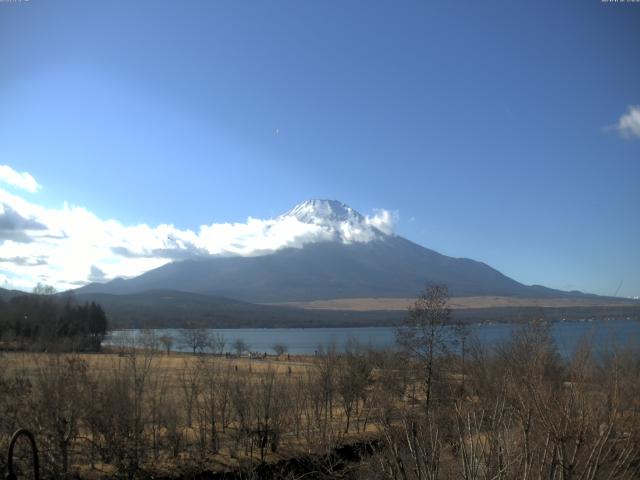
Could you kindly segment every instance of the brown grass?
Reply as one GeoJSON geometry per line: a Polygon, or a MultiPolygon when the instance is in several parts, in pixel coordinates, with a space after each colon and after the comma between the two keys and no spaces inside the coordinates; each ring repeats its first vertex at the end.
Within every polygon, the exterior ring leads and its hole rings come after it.
{"type": "MultiPolygon", "coordinates": [[[[593,298],[549,298],[545,299],[535,298],[521,298],[497,296],[474,296],[470,297],[454,297],[450,299],[448,304],[451,309],[467,309],[513,307],[553,307],[557,308],[580,307],[611,307],[625,305],[638,305],[637,301],[622,299],[617,300],[593,298]]],[[[307,309],[330,310],[365,311],[403,311],[408,309],[416,299],[406,298],[346,298],[342,299],[318,300],[304,302],[292,302],[278,303],[269,305],[283,305],[307,309]]]]}
{"type": "MultiPolygon", "coordinates": [[[[141,361],[145,355],[143,348],[123,353],[107,350],[101,353],[57,354],[22,352],[2,352],[0,356],[4,377],[20,376],[36,383],[40,368],[47,363],[48,357],[52,355],[80,359],[86,363],[88,369],[95,378],[108,375],[136,357],[141,361]]],[[[280,357],[271,356],[266,359],[233,358],[206,356],[209,368],[214,365],[223,370],[230,369],[247,378],[250,384],[258,384],[261,378],[268,372],[273,372],[287,382],[293,382],[307,377],[310,372],[319,369],[314,357],[290,355],[290,360],[284,355],[280,357]]],[[[190,353],[172,352],[168,355],[159,351],[151,356],[155,374],[165,379],[167,387],[166,395],[176,400],[175,405],[182,406],[182,395],[181,374],[195,365],[204,358],[190,353]]],[[[255,451],[252,457],[247,456],[240,450],[231,447],[237,428],[233,422],[227,429],[226,433],[219,432],[221,448],[217,453],[208,454],[205,462],[206,468],[218,471],[234,469],[255,461],[255,451]]],[[[273,462],[311,453],[303,438],[296,438],[291,431],[285,431],[278,453],[267,452],[266,460],[273,462]]],[[[179,459],[164,456],[145,468],[150,469],[156,473],[169,475],[176,472],[176,463],[182,464],[180,468],[198,468],[195,463],[204,461],[203,457],[196,461],[193,453],[181,452],[179,459]]],[[[97,462],[93,467],[83,462],[74,464],[73,469],[84,478],[108,478],[116,474],[114,465],[97,462]]],[[[373,424],[369,424],[365,431],[344,433],[340,435],[344,443],[354,442],[376,429],[373,424]]],[[[194,419],[193,427],[188,428],[183,424],[180,428],[187,444],[193,446],[196,442],[197,420],[194,419]]],[[[337,402],[333,409],[333,414],[336,431],[341,431],[343,421],[340,408],[337,402]]],[[[81,436],[87,436],[86,430],[81,436]]]]}

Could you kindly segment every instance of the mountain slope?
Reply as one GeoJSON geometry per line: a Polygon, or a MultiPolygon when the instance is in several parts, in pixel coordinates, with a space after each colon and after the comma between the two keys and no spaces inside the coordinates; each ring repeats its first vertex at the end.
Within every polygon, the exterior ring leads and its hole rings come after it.
{"type": "MultiPolygon", "coordinates": [[[[397,323],[405,314],[404,310],[384,311],[304,310],[290,306],[256,304],[363,298],[415,298],[427,283],[447,284],[453,297],[492,297],[529,299],[579,297],[595,297],[576,292],[563,292],[539,286],[525,286],[483,263],[469,259],[448,257],[392,234],[388,216],[366,217],[340,202],[328,200],[310,200],[269,222],[273,230],[265,232],[265,254],[250,256],[205,256],[172,262],[131,279],[117,279],[104,284],[92,284],[76,290],[79,301],[93,300],[103,305],[113,326],[142,327],[177,327],[193,324],[215,327],[338,326],[386,325],[397,323]],[[272,237],[277,237],[275,244],[289,247],[270,249],[272,237]]],[[[494,308],[490,302],[481,308],[454,308],[454,316],[463,321],[531,319],[541,314],[539,305],[494,308]]],[[[546,319],[582,318],[598,310],[596,306],[577,306],[568,308],[563,306],[543,308],[546,319]]],[[[614,310],[609,306],[603,311],[608,315],[628,315],[638,307],[625,305],[614,310]]]]}
{"type": "Polygon", "coordinates": [[[452,296],[496,295],[505,296],[559,296],[568,294],[540,287],[530,287],[522,285],[481,262],[444,256],[400,237],[385,235],[384,239],[346,244],[336,241],[308,244],[301,248],[288,248],[269,255],[254,257],[215,257],[170,263],[132,279],[124,280],[120,279],[104,284],[92,284],[77,290],[81,293],[100,293],[124,294],[163,289],[218,295],[251,302],[278,302],[357,297],[415,297],[427,282],[447,284],[452,296]]]}
{"type": "Polygon", "coordinates": [[[563,292],[539,286],[525,286],[483,263],[469,259],[448,257],[390,233],[390,214],[371,217],[364,216],[342,203],[334,200],[309,200],[298,205],[273,221],[289,236],[282,244],[291,246],[258,256],[208,256],[170,263],[131,279],[117,279],[105,284],[91,284],[79,289],[79,293],[131,294],[152,290],[173,290],[226,297],[251,302],[286,302],[361,297],[415,297],[427,283],[447,284],[452,296],[481,296],[485,295],[526,297],[581,296],[581,292],[563,292]]]}
{"type": "Polygon", "coordinates": [[[27,294],[28,293],[16,290],[11,290],[0,288],[0,300],[7,301],[14,297],[27,294]]]}

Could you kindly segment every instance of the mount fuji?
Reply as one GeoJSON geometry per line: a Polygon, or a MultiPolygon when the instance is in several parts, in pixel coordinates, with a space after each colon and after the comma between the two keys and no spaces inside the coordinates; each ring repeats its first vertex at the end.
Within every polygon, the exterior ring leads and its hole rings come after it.
{"type": "Polygon", "coordinates": [[[364,216],[343,203],[333,200],[308,200],[274,219],[274,226],[291,233],[291,241],[273,251],[253,253],[249,256],[210,255],[172,262],[134,278],[113,280],[105,284],[92,283],[75,291],[80,294],[137,294],[152,290],[168,290],[220,296],[252,303],[272,303],[370,297],[387,298],[414,298],[427,283],[447,284],[451,296],[494,296],[546,298],[553,297],[582,296],[581,292],[564,292],[540,286],[523,285],[484,263],[469,259],[446,256],[393,234],[390,228],[393,220],[386,211],[374,216],[364,216]]]}

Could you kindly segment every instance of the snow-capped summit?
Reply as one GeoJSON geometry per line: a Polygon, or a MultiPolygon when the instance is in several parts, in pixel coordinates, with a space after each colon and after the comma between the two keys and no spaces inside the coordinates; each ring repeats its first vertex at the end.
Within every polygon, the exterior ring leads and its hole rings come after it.
{"type": "Polygon", "coordinates": [[[387,223],[391,224],[388,212],[381,212],[388,217],[382,218],[379,214],[372,217],[365,216],[340,201],[324,199],[312,199],[302,202],[278,218],[281,219],[295,219],[300,222],[318,227],[328,234],[333,239],[344,243],[359,242],[366,242],[383,238],[391,227],[385,228],[387,223]]]}
{"type": "Polygon", "coordinates": [[[361,214],[345,204],[336,200],[318,199],[313,199],[302,202],[281,216],[288,217],[294,217],[303,223],[322,224],[328,222],[347,222],[356,223],[365,221],[365,217],[361,214]]]}

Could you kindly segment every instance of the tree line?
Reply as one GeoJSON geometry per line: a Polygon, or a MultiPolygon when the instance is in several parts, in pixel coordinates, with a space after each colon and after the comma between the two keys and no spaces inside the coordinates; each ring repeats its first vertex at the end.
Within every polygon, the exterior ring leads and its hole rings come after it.
{"type": "Polygon", "coordinates": [[[11,349],[29,349],[42,350],[56,346],[67,350],[98,351],[108,328],[107,316],[101,306],[94,302],[79,304],[74,300],[73,296],[59,297],[51,287],[38,285],[32,294],[27,294],[14,297],[7,301],[0,300],[0,338],[4,347],[11,349]]]}

